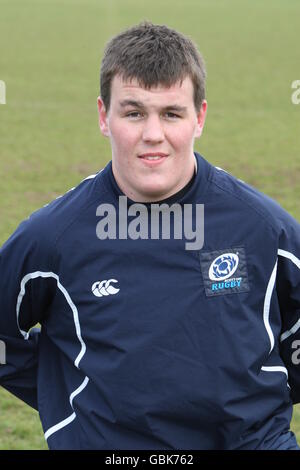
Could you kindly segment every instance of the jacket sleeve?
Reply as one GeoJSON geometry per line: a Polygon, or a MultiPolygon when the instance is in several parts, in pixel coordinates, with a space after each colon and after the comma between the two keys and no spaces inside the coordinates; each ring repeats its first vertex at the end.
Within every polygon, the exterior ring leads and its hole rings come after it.
{"type": "Polygon", "coordinates": [[[38,323],[42,324],[47,315],[54,289],[55,279],[46,275],[51,269],[51,250],[47,241],[48,237],[42,234],[46,232],[41,229],[38,216],[33,216],[21,223],[15,232],[0,249],[0,385],[37,410],[37,378],[40,329],[36,327],[38,323]]]}
{"type": "Polygon", "coordinates": [[[281,318],[282,326],[280,338],[280,353],[288,372],[288,381],[291,388],[291,397],[294,404],[300,402],[300,225],[290,217],[288,223],[282,232],[279,243],[277,267],[277,272],[276,287],[281,314],[281,318]]]}

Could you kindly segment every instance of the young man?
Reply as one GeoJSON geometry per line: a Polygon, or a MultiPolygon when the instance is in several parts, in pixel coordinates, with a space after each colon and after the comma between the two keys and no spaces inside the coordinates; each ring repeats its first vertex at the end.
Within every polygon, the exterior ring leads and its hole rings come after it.
{"type": "Polygon", "coordinates": [[[101,95],[98,100],[100,130],[111,141],[112,161],[101,172],[86,179],[79,186],[35,213],[22,223],[0,251],[0,337],[6,349],[6,363],[0,366],[0,384],[39,411],[49,449],[298,449],[295,437],[290,431],[292,405],[300,400],[297,342],[300,332],[300,228],[296,221],[270,199],[223,171],[214,167],[193,151],[194,140],[202,134],[206,113],[204,64],[194,44],[184,36],[166,27],[143,23],[124,32],[111,40],[106,49],[101,70],[101,95]],[[39,322],[42,330],[31,328],[39,322]]]}

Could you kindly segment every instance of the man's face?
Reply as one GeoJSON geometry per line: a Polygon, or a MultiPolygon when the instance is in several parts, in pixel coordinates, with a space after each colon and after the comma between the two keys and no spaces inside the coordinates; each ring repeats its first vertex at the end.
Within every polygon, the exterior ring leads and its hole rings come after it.
{"type": "Polygon", "coordinates": [[[160,85],[148,90],[140,86],[136,80],[128,81],[123,81],[120,76],[115,76],[112,81],[111,88],[111,99],[109,111],[107,113],[102,100],[98,97],[99,123],[101,132],[110,139],[112,150],[112,167],[114,176],[119,187],[126,196],[135,201],[142,202],[160,201],[174,194],[185,186],[191,178],[194,172],[195,162],[193,151],[194,139],[200,137],[204,125],[207,105],[205,100],[199,112],[196,112],[193,97],[193,84],[189,77],[168,88],[160,85]]]}

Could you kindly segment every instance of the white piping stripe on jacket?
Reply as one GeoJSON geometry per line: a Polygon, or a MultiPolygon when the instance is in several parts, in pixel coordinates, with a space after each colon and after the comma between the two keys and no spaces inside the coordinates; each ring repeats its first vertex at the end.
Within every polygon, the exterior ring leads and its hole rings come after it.
{"type": "Polygon", "coordinates": [[[280,249],[278,251],[278,255],[285,257],[289,259],[300,269],[300,259],[298,258],[293,254],[287,251],[280,249]]]}
{"type": "MultiPolygon", "coordinates": [[[[277,260],[273,269],[267,288],[264,303],[264,309],[263,316],[264,322],[270,341],[271,347],[269,353],[270,354],[274,346],[274,336],[270,326],[269,320],[270,306],[271,299],[276,279],[277,264],[278,260],[277,260]]],[[[300,269],[300,259],[293,254],[285,250],[278,249],[278,256],[282,256],[290,260],[300,269]]],[[[291,329],[283,333],[280,337],[280,341],[283,341],[291,335],[295,333],[300,327],[300,318],[293,326],[291,329]]]]}
{"type": "Polygon", "coordinates": [[[268,334],[270,342],[270,349],[269,353],[270,355],[272,351],[275,343],[274,338],[274,336],[270,326],[269,319],[270,307],[271,299],[276,279],[277,267],[277,259],[269,280],[265,295],[263,313],[263,318],[264,324],[268,334]]]}
{"type": "MultiPolygon", "coordinates": [[[[280,249],[278,251],[278,255],[282,256],[288,259],[294,263],[300,270],[300,259],[298,258],[293,254],[287,251],[280,249]]],[[[288,330],[281,335],[280,338],[280,342],[284,341],[286,339],[297,331],[300,327],[300,318],[293,326],[290,330],[288,330]]]]}
{"type": "Polygon", "coordinates": [[[71,423],[76,417],[76,413],[74,411],[70,416],[56,425],[51,427],[48,431],[45,432],[44,436],[46,440],[54,433],[71,423]]]}
{"type": "MultiPolygon", "coordinates": [[[[73,421],[76,417],[76,413],[74,411],[74,413],[64,420],[48,429],[45,433],[45,436],[44,434],[46,440],[53,434],[73,421]]],[[[84,389],[87,384],[89,380],[87,376],[85,378],[81,385],[73,392],[72,393],[69,398],[70,404],[73,410],[73,400],[75,397],[77,395],[84,389]]]]}
{"type": "MultiPolygon", "coordinates": [[[[270,348],[269,354],[271,353],[274,347],[274,336],[270,326],[269,318],[270,310],[270,304],[272,295],[276,280],[278,257],[276,262],[271,274],[268,284],[265,297],[264,304],[263,318],[264,322],[269,338],[271,347],[270,348]]],[[[300,269],[300,260],[296,256],[289,252],[278,248],[277,256],[282,256],[289,259],[300,269]]],[[[262,366],[261,370],[269,372],[284,372],[288,379],[288,372],[286,368],[282,366],[262,366]]],[[[280,337],[281,342],[300,328],[300,318],[293,327],[289,330],[283,333],[280,337]]],[[[290,385],[287,383],[288,387],[290,385]]]]}
{"type": "MultiPolygon", "coordinates": [[[[261,370],[267,372],[281,372],[285,374],[288,381],[288,372],[286,368],[282,366],[265,366],[261,367],[261,370]]],[[[289,389],[290,387],[290,386],[288,382],[286,383],[288,387],[289,389]]]]}
{"type": "Polygon", "coordinates": [[[260,368],[262,369],[260,370],[267,371],[282,372],[286,374],[287,378],[288,376],[288,372],[286,368],[282,366],[264,366],[260,368]]]}
{"type": "MultiPolygon", "coordinates": [[[[56,280],[58,289],[61,291],[65,298],[73,313],[73,318],[77,337],[81,345],[81,349],[74,362],[75,367],[79,370],[79,363],[86,351],[86,346],[81,336],[81,330],[79,320],[78,312],[76,307],[67,291],[59,281],[59,276],[52,272],[45,272],[37,271],[26,275],[25,275],[21,282],[21,288],[18,296],[16,309],[17,323],[19,329],[25,340],[29,339],[29,331],[28,333],[20,329],[19,322],[20,307],[25,293],[26,284],[29,280],[39,278],[37,277],[48,278],[53,278],[56,280]]],[[[45,439],[47,440],[49,436],[70,423],[75,419],[76,413],[74,412],[67,418],[48,429],[45,433],[45,439]]],[[[76,390],[72,392],[69,398],[70,404],[73,410],[73,400],[86,386],[89,380],[86,376],[82,383],[76,390]]]]}

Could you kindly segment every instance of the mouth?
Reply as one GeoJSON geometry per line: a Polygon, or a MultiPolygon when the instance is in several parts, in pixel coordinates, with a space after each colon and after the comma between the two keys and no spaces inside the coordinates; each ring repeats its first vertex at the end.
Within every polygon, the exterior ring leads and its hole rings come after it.
{"type": "Polygon", "coordinates": [[[166,160],[168,156],[168,154],[160,152],[153,152],[149,153],[145,153],[138,156],[138,158],[142,160],[145,165],[150,166],[150,167],[159,165],[160,164],[166,160]]]}

